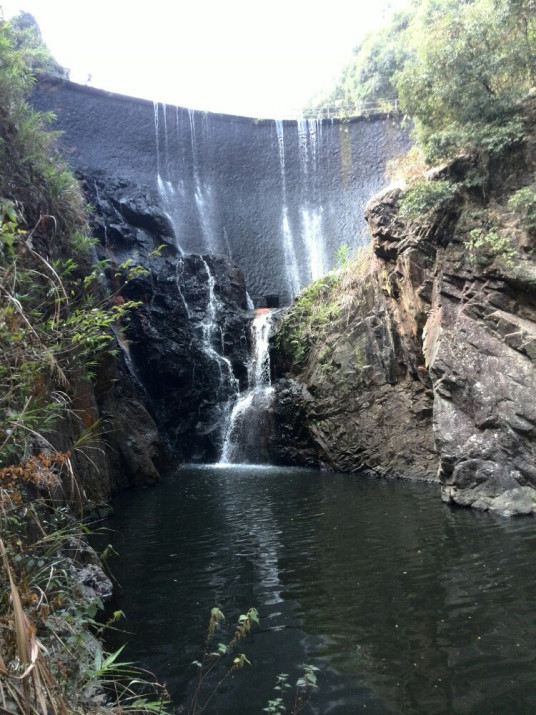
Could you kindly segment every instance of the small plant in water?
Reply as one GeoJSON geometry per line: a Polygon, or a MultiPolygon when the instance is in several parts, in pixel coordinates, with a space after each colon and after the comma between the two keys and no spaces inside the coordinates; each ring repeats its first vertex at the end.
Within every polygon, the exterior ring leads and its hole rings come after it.
{"type": "Polygon", "coordinates": [[[233,634],[228,643],[220,642],[213,646],[214,638],[225,622],[225,616],[217,606],[211,610],[205,643],[204,653],[201,660],[196,660],[192,663],[199,671],[195,691],[186,705],[184,712],[193,715],[204,712],[210,702],[226,679],[238,670],[251,663],[244,653],[237,653],[237,645],[249,635],[254,624],[259,624],[257,609],[252,607],[244,614],[240,615],[233,634]],[[216,666],[220,666],[219,672],[216,674],[216,666]],[[211,677],[216,675],[216,681],[211,677]]]}
{"type": "MultiPolygon", "coordinates": [[[[198,676],[194,692],[180,712],[196,715],[204,712],[226,679],[246,665],[252,664],[245,654],[237,651],[238,646],[250,633],[255,624],[260,624],[257,609],[252,607],[244,614],[239,617],[233,635],[227,643],[221,642],[214,644],[215,638],[225,622],[225,616],[218,607],[213,607],[210,616],[202,659],[193,661],[192,665],[198,669],[198,676]]],[[[293,687],[288,681],[290,676],[285,673],[278,674],[274,688],[276,696],[269,700],[262,712],[273,713],[288,713],[296,715],[307,705],[313,691],[317,687],[316,674],[319,669],[309,663],[301,666],[302,672],[293,687]]]]}
{"type": "Polygon", "coordinates": [[[290,713],[294,715],[302,710],[309,701],[313,690],[317,687],[317,681],[316,674],[319,669],[313,665],[307,664],[302,664],[303,673],[298,679],[294,688],[288,683],[289,675],[285,673],[279,674],[276,679],[276,685],[274,686],[277,696],[269,701],[263,712],[272,713],[290,713]],[[291,709],[287,708],[285,701],[289,699],[293,692],[293,701],[291,709]]]}

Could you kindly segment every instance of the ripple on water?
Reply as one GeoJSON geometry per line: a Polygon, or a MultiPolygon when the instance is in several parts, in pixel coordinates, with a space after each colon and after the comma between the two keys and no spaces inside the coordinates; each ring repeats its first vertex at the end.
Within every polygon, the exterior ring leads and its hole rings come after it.
{"type": "Polygon", "coordinates": [[[130,654],[167,681],[177,702],[183,701],[193,675],[188,664],[199,655],[210,608],[217,603],[231,621],[252,604],[260,610],[261,628],[243,647],[254,665],[214,701],[214,711],[228,715],[261,712],[271,696],[276,674],[284,670],[297,678],[299,664],[306,661],[320,665],[319,688],[306,712],[327,713],[384,713],[532,713],[536,689],[533,665],[536,658],[536,574],[533,567],[536,544],[533,520],[501,520],[491,515],[451,509],[441,504],[436,486],[401,482],[380,482],[355,476],[261,467],[188,467],[156,489],[122,495],[114,502],[114,545],[122,557],[114,567],[124,590],[120,606],[128,615],[127,630],[133,632],[130,654]]]}

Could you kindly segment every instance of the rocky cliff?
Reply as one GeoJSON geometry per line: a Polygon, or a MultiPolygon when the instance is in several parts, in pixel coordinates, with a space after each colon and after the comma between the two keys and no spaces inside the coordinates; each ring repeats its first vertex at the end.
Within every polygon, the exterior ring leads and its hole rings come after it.
{"type": "MultiPolygon", "coordinates": [[[[67,499],[76,504],[83,493],[85,510],[106,507],[112,492],[127,487],[141,487],[159,482],[162,472],[183,461],[216,461],[220,455],[227,414],[237,393],[246,381],[250,319],[243,276],[228,258],[211,256],[181,256],[173,241],[167,219],[161,208],[127,182],[114,183],[112,179],[93,180],[84,185],[86,196],[92,205],[92,232],[96,239],[92,259],[94,272],[100,272],[100,297],[119,306],[133,300],[134,306],[114,329],[115,349],[101,351],[91,380],[81,373],[68,376],[72,408],[54,421],[34,449],[47,449],[50,444],[61,453],[70,452],[75,482],[65,485],[67,499]]],[[[41,254],[55,257],[62,244],[50,246],[36,236],[41,254]]],[[[78,284],[90,270],[89,263],[79,268],[78,284]]]]}
{"type": "Polygon", "coordinates": [[[463,156],[427,176],[425,190],[440,198],[416,213],[408,210],[408,192],[393,186],[371,200],[365,212],[372,236],[372,252],[338,273],[330,275],[306,291],[281,324],[274,353],[278,375],[286,378],[277,387],[283,398],[275,409],[281,424],[273,450],[276,460],[298,462],[293,445],[297,434],[308,458],[344,471],[372,470],[376,473],[439,480],[444,501],[508,514],[531,514],[536,508],[535,427],[536,268],[534,261],[536,226],[534,99],[521,106],[526,140],[493,156],[463,156]]]}
{"type": "MultiPolygon", "coordinates": [[[[170,457],[175,461],[217,461],[221,449],[227,413],[238,391],[247,381],[248,329],[247,297],[243,275],[227,258],[208,255],[181,256],[174,243],[167,218],[160,206],[145,195],[140,198],[138,188],[126,181],[115,183],[110,178],[86,183],[87,196],[94,208],[93,231],[98,240],[95,258],[103,262],[103,279],[112,289],[125,270],[134,271],[134,276],[121,290],[117,300],[136,300],[137,306],[116,333],[133,388],[139,391],[170,457]]],[[[141,470],[134,460],[130,468],[135,475],[141,470]]],[[[121,422],[139,424],[126,415],[121,422]]]]}

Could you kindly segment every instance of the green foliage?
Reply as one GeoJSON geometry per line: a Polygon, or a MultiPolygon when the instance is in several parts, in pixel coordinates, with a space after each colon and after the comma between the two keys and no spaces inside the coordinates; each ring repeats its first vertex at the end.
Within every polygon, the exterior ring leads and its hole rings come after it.
{"type": "Polygon", "coordinates": [[[3,700],[17,703],[16,713],[78,713],[86,710],[76,704],[86,688],[106,690],[109,702],[121,700],[122,711],[164,713],[168,698],[165,688],[149,681],[131,665],[119,661],[120,650],[112,654],[104,653],[95,637],[123,616],[118,610],[105,625],[96,621],[97,613],[104,608],[99,596],[88,597],[85,590],[73,575],[74,568],[81,568],[90,551],[86,541],[87,527],[74,519],[67,508],[56,506],[56,493],[61,484],[62,471],[71,471],[70,453],[38,453],[17,465],[0,469],[0,570],[4,571],[0,586],[3,627],[0,631],[0,664],[3,700]],[[10,664],[9,671],[2,667],[5,662],[10,664]]]}
{"type": "Polygon", "coordinates": [[[33,16],[26,12],[20,12],[9,21],[8,28],[14,47],[20,54],[26,65],[34,72],[46,72],[56,74],[66,75],[66,71],[59,65],[44,42],[39,28],[33,16]]]}
{"type": "Polygon", "coordinates": [[[446,204],[453,199],[456,193],[456,187],[450,182],[446,180],[431,181],[423,179],[414,183],[404,195],[399,204],[399,213],[400,217],[406,220],[417,220],[426,218],[431,212],[435,211],[446,204]]]}
{"type": "MultiPolygon", "coordinates": [[[[99,598],[87,599],[73,575],[73,562],[63,551],[77,551],[85,529],[56,504],[69,503],[83,511],[83,489],[77,482],[69,452],[57,453],[51,445],[58,418],[80,416],[81,437],[73,447],[78,450],[85,435],[94,435],[97,423],[85,410],[86,395],[80,380],[89,379],[97,362],[110,348],[113,324],[123,323],[135,304],[116,295],[104,295],[98,274],[109,266],[98,265],[90,276],[86,276],[92,240],[87,233],[86,209],[78,183],[56,152],[56,134],[48,130],[52,115],[33,112],[25,98],[34,81],[28,65],[49,71],[51,61],[31,24],[21,17],[18,26],[0,25],[0,279],[0,535],[0,548],[5,573],[0,590],[4,626],[0,631],[0,671],[3,703],[17,712],[83,712],[77,703],[84,688],[105,685],[122,701],[122,712],[164,712],[165,690],[153,701],[139,675],[118,660],[119,653],[104,654],[93,635],[103,630],[94,618],[103,605],[99,598]],[[81,405],[82,415],[75,414],[76,399],[81,405]],[[14,667],[8,674],[5,661],[14,667]]],[[[118,268],[115,283],[119,288],[144,271],[129,260],[118,268]]]]}
{"type": "Polygon", "coordinates": [[[415,6],[414,14],[405,36],[413,55],[395,76],[402,107],[415,123],[415,134],[430,163],[445,159],[459,151],[474,148],[496,153],[522,140],[522,127],[514,117],[516,103],[531,87],[536,48],[535,19],[529,3],[506,0],[477,0],[461,3],[451,0],[427,0],[415,6]]]}
{"type": "Polygon", "coordinates": [[[313,333],[324,328],[334,319],[338,317],[340,309],[336,303],[329,300],[333,287],[337,284],[339,277],[338,272],[331,272],[304,289],[298,296],[284,322],[280,327],[274,338],[274,347],[288,354],[295,364],[300,364],[306,359],[311,343],[313,333]]]}
{"type": "Polygon", "coordinates": [[[73,395],[72,383],[84,375],[89,379],[100,357],[111,345],[112,337],[111,326],[125,321],[136,303],[122,300],[114,304],[114,297],[100,298],[83,287],[84,281],[77,273],[77,265],[71,257],[51,264],[30,248],[24,233],[18,229],[12,229],[13,242],[5,256],[4,265],[0,264],[0,397],[0,465],[7,464],[17,455],[25,455],[31,447],[30,436],[49,431],[59,416],[68,409],[73,395]]]}
{"type": "MultiPolygon", "coordinates": [[[[100,356],[110,347],[112,325],[126,320],[127,314],[136,304],[102,296],[97,275],[106,268],[100,264],[86,278],[80,262],[87,263],[92,240],[88,238],[85,206],[78,183],[57,154],[55,134],[47,129],[53,116],[32,111],[25,98],[34,80],[28,66],[29,58],[39,58],[42,66],[47,55],[31,19],[20,16],[18,26],[0,26],[0,234],[0,466],[28,454],[34,437],[51,429],[58,416],[69,408],[74,392],[73,384],[83,376],[90,377],[100,356]]],[[[117,271],[116,282],[120,286],[145,271],[127,260],[117,271]]]]}
{"type": "Polygon", "coordinates": [[[316,105],[341,102],[356,105],[365,99],[399,98],[402,109],[414,124],[414,134],[429,165],[447,159],[459,152],[476,149],[495,155],[523,140],[523,125],[517,117],[517,103],[536,82],[536,14],[531,0],[414,0],[406,11],[393,15],[389,24],[363,42],[331,93],[326,95],[316,105]]]}
{"type": "Polygon", "coordinates": [[[341,332],[345,331],[347,324],[344,319],[353,310],[360,299],[362,285],[371,268],[373,257],[373,250],[369,247],[357,249],[355,254],[342,266],[312,284],[300,293],[277,328],[273,341],[273,348],[279,352],[287,369],[297,372],[305,368],[312,369],[318,364],[323,372],[327,373],[334,369],[333,357],[334,347],[333,343],[326,344],[326,338],[333,336],[337,331],[333,324],[337,323],[341,332]]]}
{"type": "Polygon", "coordinates": [[[350,250],[348,244],[342,244],[337,250],[336,254],[337,268],[343,268],[348,265],[350,258],[350,250]]]}
{"type": "Polygon", "coordinates": [[[11,259],[14,255],[14,244],[18,229],[18,218],[13,200],[5,199],[0,199],[0,260],[4,255],[11,259]]]}
{"type": "MultiPolygon", "coordinates": [[[[225,616],[217,606],[211,609],[205,644],[205,651],[200,660],[193,661],[192,665],[197,671],[197,684],[194,692],[187,702],[181,707],[181,712],[196,715],[206,711],[216,693],[223,685],[227,678],[245,666],[252,664],[244,653],[236,653],[236,648],[250,633],[254,626],[260,625],[257,609],[252,607],[244,614],[240,615],[233,634],[227,643],[223,642],[213,643],[215,638],[224,626],[225,616]]],[[[317,684],[316,674],[319,669],[311,664],[303,664],[301,668],[301,673],[294,687],[288,683],[289,675],[283,673],[277,676],[274,692],[278,695],[269,701],[263,712],[274,713],[290,713],[296,715],[304,708],[317,684]]]]}
{"type": "Polygon", "coordinates": [[[26,100],[35,80],[30,64],[35,63],[37,54],[42,64],[45,51],[39,44],[39,38],[35,37],[34,46],[29,48],[27,34],[35,31],[27,27],[23,29],[24,38],[17,26],[0,25],[0,160],[2,167],[0,174],[0,196],[17,201],[23,226],[39,232],[45,229],[62,230],[67,226],[72,230],[86,227],[86,209],[78,183],[62,161],[56,149],[58,134],[49,130],[53,117],[51,113],[34,112],[26,100]]]}
{"type": "Polygon", "coordinates": [[[334,350],[332,346],[328,345],[321,351],[318,357],[318,362],[320,363],[321,367],[324,372],[328,372],[330,368],[331,364],[331,359],[333,355],[334,350]]]}
{"type": "Polygon", "coordinates": [[[290,676],[285,673],[279,674],[276,678],[276,685],[274,686],[277,696],[269,701],[263,712],[279,714],[288,712],[294,714],[300,712],[305,706],[309,700],[313,690],[317,688],[317,680],[316,673],[320,670],[316,667],[309,664],[303,664],[301,667],[303,671],[301,675],[296,682],[294,690],[288,681],[290,676]],[[294,694],[292,706],[289,701],[293,691],[294,694]]]}
{"type": "Polygon", "coordinates": [[[470,231],[470,238],[468,242],[469,256],[470,261],[484,266],[490,264],[495,258],[499,258],[511,267],[516,254],[516,249],[510,237],[494,227],[486,230],[481,228],[476,228],[470,231]]]}
{"type": "Polygon", "coordinates": [[[531,184],[518,190],[511,196],[508,203],[509,207],[519,215],[523,224],[527,229],[532,230],[536,229],[536,181],[531,184]]]}
{"type": "Polygon", "coordinates": [[[354,49],[352,59],[343,70],[337,83],[332,89],[321,93],[310,100],[305,109],[306,114],[316,114],[321,107],[341,108],[343,116],[346,108],[355,114],[355,109],[370,103],[389,102],[397,98],[397,91],[393,81],[396,72],[403,64],[409,53],[402,39],[403,33],[407,26],[410,16],[406,10],[394,14],[390,24],[371,33],[354,49]]]}

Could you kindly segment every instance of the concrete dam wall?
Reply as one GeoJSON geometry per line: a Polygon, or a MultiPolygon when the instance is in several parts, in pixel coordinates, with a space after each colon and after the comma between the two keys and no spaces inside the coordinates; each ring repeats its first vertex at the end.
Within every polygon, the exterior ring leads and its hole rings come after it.
{"type": "Polygon", "coordinates": [[[115,198],[127,207],[129,203],[158,207],[181,254],[210,254],[228,256],[244,273],[248,291],[256,305],[264,305],[271,295],[284,306],[299,290],[336,265],[338,251],[342,245],[352,250],[369,242],[363,211],[367,200],[385,184],[384,171],[388,160],[406,151],[410,143],[397,118],[382,116],[344,120],[267,120],[200,112],[118,95],[64,81],[43,80],[36,86],[32,102],[35,108],[56,113],[58,129],[63,132],[61,142],[71,167],[90,185],[98,180],[101,191],[124,194],[115,198]]]}

